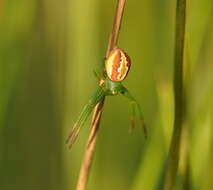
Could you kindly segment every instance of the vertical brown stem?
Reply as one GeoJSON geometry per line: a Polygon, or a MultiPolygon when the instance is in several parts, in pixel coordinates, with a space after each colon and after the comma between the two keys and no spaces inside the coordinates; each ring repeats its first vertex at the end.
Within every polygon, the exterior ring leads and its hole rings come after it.
{"type": "Polygon", "coordinates": [[[122,19],[124,10],[125,2],[127,0],[118,0],[117,9],[116,7],[116,12],[113,25],[112,31],[110,35],[108,46],[106,54],[106,56],[107,58],[111,50],[115,47],[116,47],[119,35],[121,24],[122,19]]]}
{"type": "MultiPolygon", "coordinates": [[[[103,101],[97,104],[94,110],[94,111],[91,124],[91,128],[88,140],[87,145],[84,156],[80,171],[80,172],[77,184],[76,190],[85,190],[87,185],[89,175],[95,149],[96,141],[98,133],[99,125],[102,113],[104,102],[104,98],[103,101]]],[[[115,47],[116,47],[119,35],[120,28],[123,14],[126,0],[118,0],[114,22],[112,30],[110,37],[106,54],[107,58],[111,50],[115,47]]],[[[102,82],[104,81],[100,81],[100,85],[102,82]]]]}

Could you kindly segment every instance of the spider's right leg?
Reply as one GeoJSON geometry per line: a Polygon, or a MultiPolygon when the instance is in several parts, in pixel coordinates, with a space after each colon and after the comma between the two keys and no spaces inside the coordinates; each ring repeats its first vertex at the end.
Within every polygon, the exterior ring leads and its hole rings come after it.
{"type": "Polygon", "coordinates": [[[93,72],[95,76],[99,81],[106,78],[105,67],[105,62],[106,58],[104,58],[101,62],[96,69],[93,70],[93,72]]]}
{"type": "Polygon", "coordinates": [[[96,105],[98,103],[104,98],[105,94],[102,88],[103,87],[98,87],[98,88],[89,101],[84,107],[78,118],[78,119],[74,125],[74,127],[72,128],[70,133],[66,141],[66,142],[70,148],[72,148],[71,147],[77,138],[81,128],[85,123],[88,117],[91,113],[96,105]]]}

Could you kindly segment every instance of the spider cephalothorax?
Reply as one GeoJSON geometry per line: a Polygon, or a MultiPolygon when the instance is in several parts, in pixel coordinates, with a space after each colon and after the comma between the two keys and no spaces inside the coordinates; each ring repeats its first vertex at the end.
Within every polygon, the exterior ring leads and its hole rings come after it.
{"type": "Polygon", "coordinates": [[[140,106],[129,92],[122,84],[121,82],[126,78],[131,66],[131,62],[130,58],[127,54],[126,52],[119,48],[114,48],[110,53],[105,62],[102,66],[101,72],[95,72],[95,75],[100,81],[99,85],[96,91],[90,99],[89,101],[84,107],[77,121],[71,131],[69,136],[67,140],[67,143],[71,146],[75,141],[78,135],[81,128],[84,124],[95,106],[104,99],[105,96],[114,96],[120,94],[126,97],[130,102],[132,110],[131,115],[132,126],[134,127],[136,113],[136,109],[138,110],[139,116],[143,126],[145,134],[146,134],[146,129],[143,120],[143,118],[140,106]]]}

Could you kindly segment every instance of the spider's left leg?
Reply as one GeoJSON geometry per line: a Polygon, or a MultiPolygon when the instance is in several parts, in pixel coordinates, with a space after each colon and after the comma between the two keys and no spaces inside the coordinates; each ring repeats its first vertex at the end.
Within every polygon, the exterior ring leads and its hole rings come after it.
{"type": "Polygon", "coordinates": [[[135,115],[135,110],[137,109],[138,111],[142,126],[144,131],[145,137],[147,137],[147,130],[145,125],[143,116],[140,105],[139,104],[135,99],[125,87],[122,87],[121,91],[119,92],[128,99],[130,103],[132,111],[132,119],[133,125],[134,127],[135,115]]]}

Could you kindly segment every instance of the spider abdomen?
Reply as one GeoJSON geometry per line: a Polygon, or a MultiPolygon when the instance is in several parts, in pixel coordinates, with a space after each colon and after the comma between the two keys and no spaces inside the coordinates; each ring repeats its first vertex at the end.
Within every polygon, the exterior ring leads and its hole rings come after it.
{"type": "Polygon", "coordinates": [[[128,56],[126,52],[125,52],[119,48],[116,48],[110,52],[109,56],[106,61],[105,63],[105,67],[107,74],[108,78],[113,81],[121,81],[125,79],[129,71],[131,65],[131,61],[129,56],[128,56]]]}

